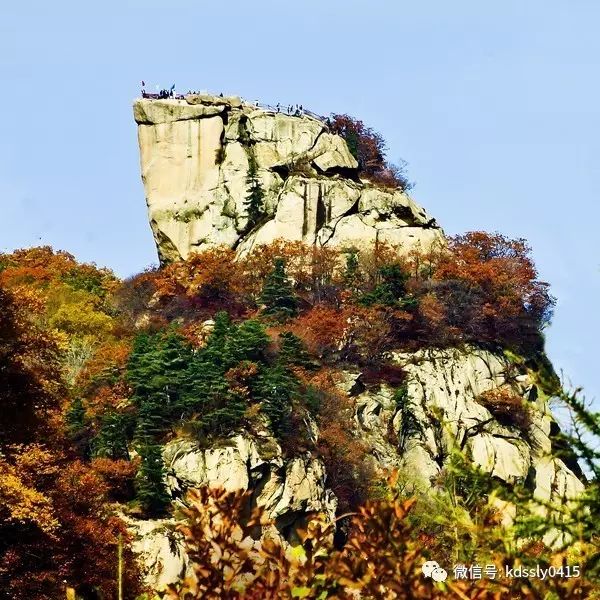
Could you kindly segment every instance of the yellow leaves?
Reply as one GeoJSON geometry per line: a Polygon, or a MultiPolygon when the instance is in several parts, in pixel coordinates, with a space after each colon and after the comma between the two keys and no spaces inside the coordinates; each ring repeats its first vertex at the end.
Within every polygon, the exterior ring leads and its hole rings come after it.
{"type": "Polygon", "coordinates": [[[56,463],[56,458],[47,448],[40,444],[35,443],[27,445],[13,445],[9,447],[13,462],[17,471],[31,479],[41,476],[53,475],[57,473],[59,469],[56,463]]]}
{"type": "Polygon", "coordinates": [[[293,547],[290,551],[290,555],[293,560],[300,561],[304,560],[306,557],[306,553],[302,545],[298,545],[293,547]]]}
{"type": "Polygon", "coordinates": [[[52,534],[58,528],[59,524],[54,514],[51,501],[45,496],[34,488],[25,483],[14,466],[9,464],[5,459],[0,459],[0,511],[7,512],[6,516],[9,521],[25,524],[29,523],[34,525],[47,534],[52,534]]]}
{"type": "Polygon", "coordinates": [[[296,587],[292,588],[291,593],[293,598],[304,598],[308,597],[311,593],[311,588],[304,586],[302,587],[296,587]]]}
{"type": "Polygon", "coordinates": [[[38,315],[44,312],[46,304],[46,296],[41,290],[35,289],[29,286],[20,284],[12,288],[12,295],[16,298],[21,309],[24,310],[33,315],[38,315]]]}
{"type": "Polygon", "coordinates": [[[111,317],[101,310],[99,298],[84,290],[75,290],[67,286],[55,286],[48,292],[47,315],[49,325],[68,334],[82,336],[88,335],[101,340],[112,332],[113,321],[111,317]]]}

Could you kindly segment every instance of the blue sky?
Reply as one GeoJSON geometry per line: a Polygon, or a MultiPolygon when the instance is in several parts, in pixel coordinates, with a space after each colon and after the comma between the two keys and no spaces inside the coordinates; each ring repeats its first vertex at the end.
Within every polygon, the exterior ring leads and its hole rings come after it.
{"type": "Polygon", "coordinates": [[[547,334],[549,352],[556,365],[593,398],[600,394],[600,370],[598,361],[600,274],[598,197],[600,189],[600,85],[597,73],[600,61],[600,3],[592,0],[402,1],[305,0],[268,2],[130,1],[76,2],[23,0],[4,4],[0,21],[0,227],[0,251],[45,243],[128,276],[157,261],[146,217],[131,104],[142,78],[148,83],[232,93],[267,102],[300,103],[319,113],[348,112],[382,132],[388,141],[390,159],[407,159],[415,196],[450,234],[476,229],[495,230],[531,241],[542,278],[550,282],[558,301],[554,322],[547,334]]]}

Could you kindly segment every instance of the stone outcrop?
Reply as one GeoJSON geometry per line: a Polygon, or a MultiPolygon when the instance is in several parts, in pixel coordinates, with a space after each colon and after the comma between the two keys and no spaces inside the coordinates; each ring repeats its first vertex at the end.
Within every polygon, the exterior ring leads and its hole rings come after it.
{"type": "MultiPolygon", "coordinates": [[[[396,468],[408,486],[429,493],[437,489],[440,475],[455,448],[465,451],[472,461],[492,477],[510,484],[520,483],[529,486],[542,503],[561,504],[574,498],[584,490],[579,475],[553,454],[553,432],[557,429],[546,399],[536,384],[534,374],[516,365],[503,355],[475,348],[460,350],[427,350],[414,353],[398,353],[393,358],[407,373],[405,400],[399,405],[393,388],[385,384],[369,387],[363,385],[361,372],[345,372],[338,385],[341,392],[354,398],[354,423],[348,424],[369,449],[372,466],[383,475],[396,468]],[[531,417],[527,429],[502,423],[477,400],[482,392],[507,387],[522,397],[531,417]]],[[[182,502],[187,489],[208,485],[233,490],[250,490],[254,503],[263,507],[274,524],[267,532],[293,544],[296,538],[295,532],[312,514],[319,513],[333,519],[338,501],[327,485],[327,475],[322,462],[309,454],[284,459],[280,446],[265,430],[261,435],[239,434],[210,448],[202,448],[193,441],[177,438],[166,445],[163,452],[168,490],[176,502],[182,502]]],[[[149,583],[159,587],[176,580],[189,568],[180,540],[171,531],[172,521],[129,521],[134,536],[134,550],[142,556],[149,583]]],[[[514,517],[514,506],[503,504],[500,509],[506,524],[514,517]]],[[[545,541],[550,544],[554,541],[550,532],[545,541]]]]}
{"type": "MultiPolygon", "coordinates": [[[[252,503],[262,507],[272,523],[263,533],[293,544],[297,538],[297,528],[305,526],[310,515],[321,514],[330,520],[334,519],[338,501],[326,485],[326,473],[323,463],[309,454],[284,460],[280,445],[270,435],[256,436],[240,434],[210,448],[201,448],[196,442],[177,438],[164,446],[163,457],[165,463],[167,488],[176,503],[184,503],[187,490],[204,486],[232,491],[247,490],[252,493],[252,503]]],[[[125,517],[133,538],[133,549],[140,558],[147,584],[157,591],[180,579],[188,572],[189,564],[180,536],[174,531],[173,519],[155,520],[139,520],[125,517]]]]}
{"type": "Polygon", "coordinates": [[[134,116],[137,123],[142,173],[150,220],[161,262],[185,259],[192,252],[219,245],[235,248],[243,255],[255,246],[281,238],[323,245],[358,246],[380,240],[407,250],[417,245],[426,248],[434,241],[443,239],[443,234],[433,219],[403,191],[382,189],[359,179],[357,162],[340,136],[331,134],[325,121],[307,115],[295,116],[262,109],[243,103],[238,99],[189,94],[185,99],[135,100],[134,116]],[[255,178],[263,192],[262,215],[253,223],[249,222],[247,199],[252,178],[251,163],[255,166],[255,178]]]}
{"type": "Polygon", "coordinates": [[[271,437],[256,438],[245,435],[238,435],[229,439],[226,446],[201,449],[196,443],[186,440],[176,440],[166,445],[163,454],[167,475],[167,486],[173,497],[182,497],[187,489],[205,486],[221,488],[231,491],[238,490],[249,490],[254,492],[253,502],[264,508],[268,517],[272,520],[282,536],[287,539],[294,534],[293,529],[298,519],[309,513],[322,513],[333,519],[338,501],[327,488],[325,470],[321,461],[310,456],[297,456],[284,461],[279,444],[271,437]]]}
{"type": "Polygon", "coordinates": [[[193,572],[187,555],[185,551],[182,537],[175,529],[176,521],[172,519],[144,520],[137,519],[124,515],[120,515],[128,528],[131,538],[131,549],[137,557],[145,584],[154,590],[161,591],[167,588],[171,584],[181,581],[193,572]]]}

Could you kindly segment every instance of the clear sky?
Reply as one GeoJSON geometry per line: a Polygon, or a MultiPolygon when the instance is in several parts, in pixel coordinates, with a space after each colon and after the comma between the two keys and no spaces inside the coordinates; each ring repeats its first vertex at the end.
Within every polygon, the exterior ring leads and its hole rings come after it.
{"type": "Polygon", "coordinates": [[[348,112],[385,134],[391,160],[407,159],[415,196],[450,234],[483,228],[530,240],[543,279],[549,281],[558,300],[554,322],[547,334],[550,357],[592,398],[600,394],[600,364],[598,360],[600,276],[599,236],[600,146],[600,3],[596,0],[404,0],[299,0],[214,2],[163,0],[89,2],[5,0],[0,21],[0,251],[44,243],[72,252],[77,258],[110,267],[125,277],[157,261],[146,216],[131,103],[143,78],[148,84],[234,93],[267,102],[299,103],[319,113],[348,112]]]}

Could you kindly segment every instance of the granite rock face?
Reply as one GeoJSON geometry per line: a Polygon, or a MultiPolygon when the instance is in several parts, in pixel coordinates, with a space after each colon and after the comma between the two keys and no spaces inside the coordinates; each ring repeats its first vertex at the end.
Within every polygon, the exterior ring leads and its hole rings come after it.
{"type": "MultiPolygon", "coordinates": [[[[566,497],[574,497],[584,489],[578,476],[561,460],[553,456],[553,434],[555,422],[546,399],[528,372],[518,368],[504,355],[472,347],[460,350],[425,350],[414,353],[396,353],[393,360],[407,372],[406,396],[401,406],[396,405],[393,390],[384,385],[374,390],[367,390],[356,395],[356,421],[373,452],[376,461],[380,466],[400,468],[410,476],[417,487],[428,489],[434,487],[437,478],[454,449],[462,450],[479,467],[493,477],[508,483],[529,483],[539,498],[552,502],[562,501],[566,497]],[[526,428],[502,422],[477,400],[484,391],[505,388],[522,398],[530,418],[526,428]]],[[[361,374],[347,374],[347,380],[353,382],[350,389],[356,390],[361,374]]]]}
{"type": "MultiPolygon", "coordinates": [[[[386,385],[364,386],[361,372],[343,372],[338,385],[339,391],[354,399],[354,421],[346,425],[369,447],[368,462],[382,477],[396,468],[410,489],[434,494],[454,448],[462,449],[471,461],[492,477],[510,484],[526,484],[542,503],[561,505],[577,497],[585,489],[579,475],[553,453],[553,434],[557,429],[546,399],[526,369],[519,369],[503,354],[468,347],[460,350],[425,350],[414,353],[396,353],[392,359],[408,373],[405,398],[399,404],[394,389],[386,385]],[[526,429],[500,422],[478,399],[483,392],[505,387],[521,397],[531,416],[526,429]]],[[[175,438],[163,450],[167,487],[175,502],[183,502],[187,489],[205,486],[230,490],[249,490],[255,503],[263,508],[273,524],[262,532],[294,544],[297,530],[316,512],[331,520],[335,517],[337,498],[327,486],[327,474],[322,461],[309,453],[285,459],[278,443],[266,430],[260,434],[240,433],[212,447],[202,449],[196,442],[175,438]]],[[[175,580],[190,567],[180,542],[170,529],[171,521],[136,521],[128,519],[135,540],[134,549],[141,557],[148,583],[159,587],[175,580]]],[[[515,506],[504,504],[501,508],[503,519],[508,525],[514,516],[515,506]]],[[[549,544],[555,542],[552,531],[544,541],[549,544]]]]}
{"type": "Polygon", "coordinates": [[[433,242],[443,240],[443,233],[432,218],[405,193],[399,190],[382,189],[358,178],[358,164],[341,137],[330,132],[325,121],[306,115],[290,115],[245,104],[237,98],[190,95],[183,99],[137,99],[134,104],[134,117],[137,123],[142,173],[150,220],[160,259],[164,262],[186,259],[192,252],[221,245],[238,249],[242,255],[258,244],[266,244],[279,238],[321,245],[362,245],[384,240],[406,251],[418,244],[425,249],[433,242]],[[263,202],[260,219],[249,222],[247,201],[250,185],[256,181],[262,190],[263,202]]]}

